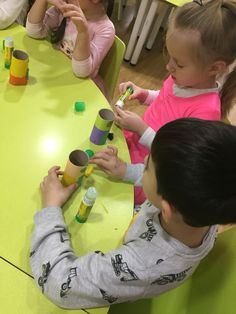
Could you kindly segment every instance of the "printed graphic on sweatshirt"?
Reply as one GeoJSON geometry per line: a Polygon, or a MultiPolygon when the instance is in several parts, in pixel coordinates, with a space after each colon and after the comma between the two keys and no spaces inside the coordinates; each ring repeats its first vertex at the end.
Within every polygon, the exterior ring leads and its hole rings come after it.
{"type": "Polygon", "coordinates": [[[102,289],[99,288],[100,291],[102,295],[104,300],[108,301],[110,304],[114,302],[119,298],[116,297],[111,296],[113,295],[108,295],[107,292],[102,289]]]}
{"type": "Polygon", "coordinates": [[[140,238],[150,242],[152,239],[157,233],[157,232],[153,225],[153,218],[152,220],[151,218],[146,221],[146,224],[148,228],[146,232],[144,232],[139,236],[140,238]]]}
{"type": "Polygon", "coordinates": [[[42,274],[38,279],[38,284],[41,288],[42,289],[42,293],[44,293],[44,286],[47,281],[48,275],[50,271],[51,266],[49,261],[48,263],[47,261],[47,263],[42,265],[42,274]]]}
{"type": "Polygon", "coordinates": [[[72,280],[72,278],[77,276],[77,273],[76,268],[78,267],[73,267],[75,268],[71,268],[68,276],[66,282],[65,282],[61,285],[60,296],[61,298],[62,296],[62,298],[67,296],[68,292],[71,288],[70,284],[72,280]]]}
{"type": "Polygon", "coordinates": [[[64,229],[59,231],[60,236],[60,240],[62,243],[66,241],[69,241],[70,239],[68,234],[66,230],[67,229],[64,229]]]}
{"type": "Polygon", "coordinates": [[[115,273],[117,277],[120,277],[120,281],[130,281],[137,280],[139,279],[137,275],[129,268],[127,263],[122,261],[123,258],[121,254],[117,254],[116,256],[115,254],[115,259],[113,258],[111,258],[111,262],[115,273]]]}
{"type": "Polygon", "coordinates": [[[99,254],[102,256],[106,255],[101,251],[99,250],[96,251],[94,251],[94,253],[99,254]]]}
{"type": "Polygon", "coordinates": [[[179,273],[175,274],[170,274],[164,275],[160,277],[151,283],[153,284],[164,285],[178,281],[178,282],[184,280],[187,275],[187,272],[193,267],[190,267],[185,270],[179,273]]]}
{"type": "Polygon", "coordinates": [[[30,252],[30,257],[31,257],[35,254],[36,250],[30,252]]]}
{"type": "Polygon", "coordinates": [[[156,263],[157,265],[164,261],[163,259],[158,259],[156,263]]]}

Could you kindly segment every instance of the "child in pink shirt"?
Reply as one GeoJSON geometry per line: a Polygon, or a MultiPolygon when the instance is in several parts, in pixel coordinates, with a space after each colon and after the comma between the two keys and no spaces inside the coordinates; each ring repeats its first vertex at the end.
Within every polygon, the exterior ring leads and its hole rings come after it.
{"type": "MultiPolygon", "coordinates": [[[[178,8],[171,17],[166,37],[166,47],[168,52],[169,60],[167,67],[170,75],[164,83],[160,91],[150,91],[142,89],[131,82],[127,82],[120,85],[120,90],[122,94],[129,86],[133,86],[134,92],[128,99],[137,99],[149,106],[142,118],[135,113],[116,108],[116,123],[123,128],[129,149],[132,163],[144,163],[144,157],[148,154],[153,139],[157,130],[163,125],[169,122],[182,117],[193,117],[211,120],[219,120],[221,117],[221,107],[217,77],[223,74],[227,68],[236,59],[236,2],[229,0],[226,1],[212,0],[203,5],[199,2],[192,2],[178,8]]],[[[142,204],[145,199],[142,188],[135,188],[135,205],[142,204]]]]}
{"type": "Polygon", "coordinates": [[[82,78],[90,76],[105,94],[105,88],[101,79],[98,75],[99,68],[104,58],[114,42],[115,34],[114,26],[106,14],[104,3],[108,1],[88,0],[71,0],[67,1],[59,0],[36,0],[28,15],[26,26],[28,35],[34,38],[44,38],[50,35],[52,43],[58,44],[56,46],[72,60],[72,70],[75,75],[82,78]],[[54,5],[48,10],[48,4],[54,5]]]}

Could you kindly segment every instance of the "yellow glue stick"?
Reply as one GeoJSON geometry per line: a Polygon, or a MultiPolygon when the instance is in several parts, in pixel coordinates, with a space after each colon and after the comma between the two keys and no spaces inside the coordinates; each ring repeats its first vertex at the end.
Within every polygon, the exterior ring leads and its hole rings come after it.
{"type": "Polygon", "coordinates": [[[131,94],[133,94],[134,90],[133,90],[132,86],[129,86],[125,92],[125,93],[121,95],[115,105],[121,108],[123,107],[124,103],[131,94]]]}
{"type": "Polygon", "coordinates": [[[75,217],[78,222],[82,223],[86,222],[87,219],[89,215],[93,205],[96,199],[97,193],[95,187],[89,187],[82,200],[79,208],[78,212],[75,217]]]}
{"type": "Polygon", "coordinates": [[[3,41],[4,60],[4,64],[5,68],[9,69],[11,64],[12,55],[14,47],[14,43],[12,37],[5,37],[5,39],[3,41]]]}

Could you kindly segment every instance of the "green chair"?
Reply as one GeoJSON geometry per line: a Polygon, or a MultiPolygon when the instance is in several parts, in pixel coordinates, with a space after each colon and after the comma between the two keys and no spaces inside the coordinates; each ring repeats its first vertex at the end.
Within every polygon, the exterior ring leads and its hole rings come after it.
{"type": "Polygon", "coordinates": [[[115,36],[115,40],[111,48],[104,59],[100,68],[99,73],[99,74],[103,80],[107,89],[109,98],[112,99],[113,97],[117,82],[125,50],[125,45],[122,40],[115,36]]]}
{"type": "Polygon", "coordinates": [[[142,300],[136,302],[113,305],[110,308],[109,314],[185,314],[236,314],[236,227],[226,231],[219,235],[215,246],[211,252],[200,264],[194,275],[182,285],[177,288],[155,298],[142,300]]]}

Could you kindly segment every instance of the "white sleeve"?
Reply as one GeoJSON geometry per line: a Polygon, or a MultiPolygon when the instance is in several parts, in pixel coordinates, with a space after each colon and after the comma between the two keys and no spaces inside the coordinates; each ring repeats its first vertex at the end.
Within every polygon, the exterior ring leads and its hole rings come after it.
{"type": "Polygon", "coordinates": [[[70,244],[70,240],[64,220],[61,209],[57,207],[50,207],[42,210],[35,215],[35,226],[32,237],[31,242],[30,264],[34,278],[38,286],[45,295],[56,304],[62,308],[75,309],[108,306],[112,303],[124,302],[128,300],[137,299],[141,298],[144,293],[149,283],[141,281],[145,267],[140,260],[140,257],[134,243],[127,244],[105,254],[99,251],[93,252],[83,256],[76,256],[70,244]]]}
{"type": "Polygon", "coordinates": [[[123,178],[124,181],[127,181],[132,183],[136,186],[142,186],[142,180],[143,172],[145,167],[144,164],[131,164],[127,163],[127,169],[124,177],[123,178]]]}
{"type": "Polygon", "coordinates": [[[144,102],[146,105],[150,105],[159,94],[160,92],[160,90],[148,90],[148,95],[144,102]]]}
{"type": "Polygon", "coordinates": [[[16,20],[25,4],[26,0],[14,0],[8,1],[10,0],[0,1],[0,29],[3,29],[8,27],[9,26],[16,20]]]}
{"type": "Polygon", "coordinates": [[[139,143],[143,145],[149,149],[150,151],[152,143],[154,138],[156,134],[156,132],[150,127],[148,127],[140,138],[139,141],[139,143]]]}

